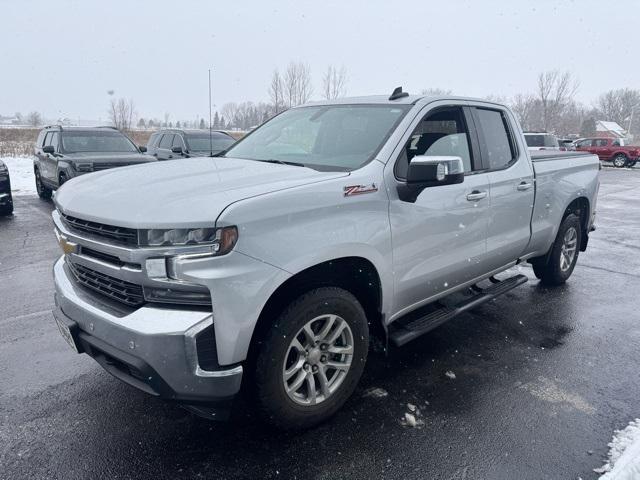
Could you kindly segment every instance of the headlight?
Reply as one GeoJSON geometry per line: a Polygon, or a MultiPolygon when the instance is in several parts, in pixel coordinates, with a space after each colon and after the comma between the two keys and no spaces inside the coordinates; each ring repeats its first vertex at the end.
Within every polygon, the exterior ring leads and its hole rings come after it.
{"type": "Polygon", "coordinates": [[[223,255],[232,250],[236,243],[238,238],[238,232],[235,226],[218,228],[175,229],[153,229],[141,231],[141,244],[148,246],[177,246],[200,245],[212,245],[212,253],[219,255],[223,255]]]}
{"type": "Polygon", "coordinates": [[[92,172],[93,170],[93,163],[89,162],[84,162],[80,163],[75,163],[75,169],[80,172],[92,172]]]}

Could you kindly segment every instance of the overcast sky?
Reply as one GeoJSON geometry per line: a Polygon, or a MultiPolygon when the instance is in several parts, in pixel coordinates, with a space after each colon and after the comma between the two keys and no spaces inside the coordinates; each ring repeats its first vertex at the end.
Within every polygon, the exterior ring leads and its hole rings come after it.
{"type": "Polygon", "coordinates": [[[323,0],[261,1],[58,1],[0,0],[0,115],[39,110],[48,118],[105,119],[109,98],[106,91],[115,90],[115,95],[134,99],[139,116],[161,118],[169,111],[172,121],[207,116],[207,68],[213,68],[214,103],[219,107],[230,101],[267,101],[269,79],[275,67],[284,70],[291,59],[309,63],[317,98],[320,94],[322,74],[328,64],[344,65],[348,72],[347,95],[390,93],[395,86],[402,85],[407,92],[418,93],[422,88],[439,87],[469,96],[504,95],[533,91],[538,72],[554,69],[569,70],[580,79],[579,99],[589,104],[604,90],[621,87],[640,88],[640,58],[638,51],[640,1],[483,0],[479,1],[327,1],[323,0]]]}

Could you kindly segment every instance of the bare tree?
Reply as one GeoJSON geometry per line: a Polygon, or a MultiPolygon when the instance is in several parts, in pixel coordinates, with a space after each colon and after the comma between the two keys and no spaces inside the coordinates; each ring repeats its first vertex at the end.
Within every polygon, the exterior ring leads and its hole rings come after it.
{"type": "Polygon", "coordinates": [[[538,78],[537,99],[540,103],[542,119],[542,128],[548,131],[554,128],[559,116],[562,111],[574,98],[580,83],[573,78],[570,72],[549,71],[539,74],[538,78]]]}
{"type": "Polygon", "coordinates": [[[133,119],[135,114],[135,106],[132,99],[127,100],[123,98],[116,99],[112,98],[110,102],[109,117],[111,122],[118,130],[125,131],[130,130],[133,123],[133,119]]]}
{"type": "Polygon", "coordinates": [[[630,125],[632,118],[640,118],[640,112],[636,111],[640,108],[640,91],[627,88],[621,88],[606,92],[599,96],[596,102],[596,106],[603,120],[613,121],[628,129],[633,126],[630,125]]]}
{"type": "Polygon", "coordinates": [[[347,76],[345,67],[343,66],[339,69],[331,65],[329,65],[326,72],[323,77],[323,97],[328,100],[335,99],[345,96],[347,76]]]}
{"type": "Polygon", "coordinates": [[[527,94],[518,94],[509,102],[511,108],[524,130],[531,130],[536,129],[534,116],[537,110],[538,111],[536,98],[534,96],[527,94]]]}
{"type": "Polygon", "coordinates": [[[27,116],[27,121],[28,125],[36,127],[42,125],[42,117],[40,113],[36,111],[31,111],[27,116]]]}
{"type": "Polygon", "coordinates": [[[301,62],[290,62],[284,75],[284,95],[285,101],[288,107],[299,105],[307,102],[312,94],[313,90],[311,83],[310,66],[301,62]]]}
{"type": "Polygon", "coordinates": [[[273,73],[269,90],[269,94],[271,101],[273,105],[274,114],[277,114],[281,112],[285,109],[284,88],[284,83],[282,78],[277,68],[273,73]]]}

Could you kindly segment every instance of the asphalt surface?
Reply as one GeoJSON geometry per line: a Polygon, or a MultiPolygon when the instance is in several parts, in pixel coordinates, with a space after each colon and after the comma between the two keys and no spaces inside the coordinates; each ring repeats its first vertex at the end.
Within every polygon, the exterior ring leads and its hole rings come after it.
{"type": "Polygon", "coordinates": [[[51,204],[32,197],[16,197],[14,217],[0,220],[0,479],[79,478],[178,478],[421,479],[597,479],[592,469],[601,466],[613,431],[640,415],[640,170],[602,170],[596,230],[569,283],[558,289],[541,288],[528,267],[518,268],[531,278],[527,284],[452,321],[386,357],[371,355],[362,383],[345,407],[330,422],[310,431],[292,435],[272,431],[258,422],[247,404],[239,404],[231,423],[214,423],[198,418],[174,405],[150,397],[114,379],[86,355],[74,355],[56,330],[50,311],[53,301],[52,263],[59,254],[50,219],[51,204]],[[424,425],[415,429],[401,424],[408,402],[417,406],[424,425]],[[385,389],[387,396],[367,395],[371,388],[385,389]]]}

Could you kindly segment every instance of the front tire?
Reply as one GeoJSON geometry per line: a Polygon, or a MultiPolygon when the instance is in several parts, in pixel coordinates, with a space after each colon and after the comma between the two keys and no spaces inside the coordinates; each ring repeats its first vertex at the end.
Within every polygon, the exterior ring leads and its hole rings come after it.
{"type": "Polygon", "coordinates": [[[534,273],[544,285],[555,286],[565,283],[572,273],[575,267],[580,249],[581,233],[580,218],[574,214],[569,214],[564,219],[561,224],[557,235],[546,262],[544,264],[541,259],[535,259],[532,263],[534,273]]]}
{"type": "Polygon", "coordinates": [[[327,287],[312,290],[293,300],[275,320],[273,326],[262,341],[255,365],[255,385],[259,409],[265,421],[283,429],[306,429],[327,420],[346,402],[353,392],[362,374],[368,353],[369,334],[366,316],[358,300],[349,292],[339,288],[327,287]]]}
{"type": "Polygon", "coordinates": [[[626,166],[628,159],[625,154],[617,154],[613,159],[613,165],[618,168],[622,168],[626,166]]]}
{"type": "Polygon", "coordinates": [[[52,190],[45,186],[42,182],[41,176],[39,170],[40,169],[35,169],[35,176],[36,190],[40,199],[47,200],[51,199],[52,194],[52,190]]]}

